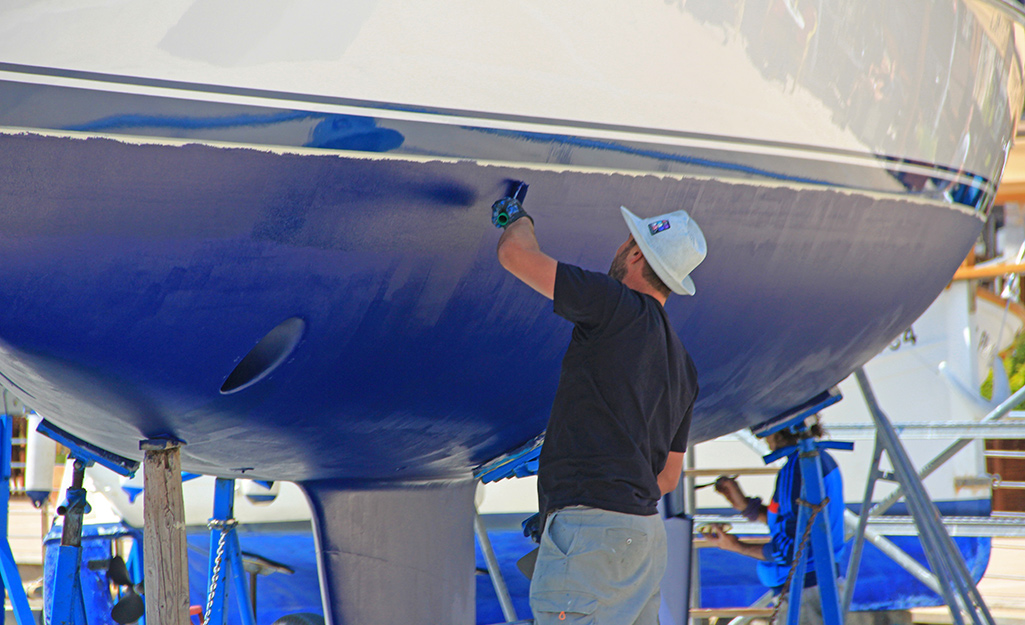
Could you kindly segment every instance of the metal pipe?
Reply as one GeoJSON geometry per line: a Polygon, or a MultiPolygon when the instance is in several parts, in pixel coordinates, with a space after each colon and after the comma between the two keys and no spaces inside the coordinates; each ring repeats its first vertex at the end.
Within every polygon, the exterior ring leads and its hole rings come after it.
{"type": "MultiPolygon", "coordinates": [[[[694,471],[697,466],[696,448],[692,445],[687,445],[687,453],[684,457],[685,466],[684,473],[684,480],[686,496],[684,502],[686,511],[693,518],[698,511],[698,498],[694,471]]],[[[690,609],[701,608],[701,552],[691,540],[691,569],[690,598],[688,605],[690,609]]],[[[694,624],[704,621],[704,619],[692,619],[688,613],[686,622],[694,624]]]]}
{"type": "MultiPolygon", "coordinates": [[[[693,472],[696,467],[696,448],[692,443],[688,448],[685,457],[685,468],[684,477],[686,497],[685,502],[685,509],[687,514],[693,516],[697,514],[696,491],[696,482],[693,472]]],[[[695,547],[692,541],[690,557],[691,571],[689,608],[701,608],[700,550],[695,547]]],[[[704,619],[693,619],[687,614],[687,621],[697,623],[704,619]]]]}
{"type": "Polygon", "coordinates": [[[77,547],[81,545],[83,518],[85,511],[85,501],[83,487],[86,465],[80,460],[75,460],[73,464],[72,482],[67,492],[68,499],[70,504],[67,510],[63,511],[64,517],[62,528],[61,545],[77,547]],[[81,494],[81,501],[76,497],[81,494]]]}
{"type": "MultiPolygon", "coordinates": [[[[933,422],[935,421],[905,422],[893,423],[894,430],[898,431],[902,440],[914,439],[925,440],[990,439],[994,440],[1003,439],[1015,440],[1025,438],[1025,423],[1004,420],[995,422],[982,423],[970,421],[933,422]]],[[[870,423],[831,423],[828,428],[831,435],[847,440],[873,440],[875,436],[875,426],[870,423]]]]}
{"type": "Polygon", "coordinates": [[[1025,459],[1025,451],[997,450],[985,450],[983,455],[988,458],[1013,459],[1025,459]]]}
{"type": "MultiPolygon", "coordinates": [[[[882,449],[877,435],[874,447],[873,459],[866,482],[865,491],[856,529],[856,538],[849,563],[846,577],[847,583],[844,589],[841,607],[844,615],[848,614],[859,570],[870,506],[874,490],[875,483],[881,474],[878,467],[881,459],[882,449]]],[[[846,524],[848,510],[845,509],[844,518],[846,524]]]]}
{"type": "Polygon", "coordinates": [[[1000,489],[1025,489],[1025,482],[1019,481],[1014,481],[996,480],[993,485],[993,488],[1000,489]]]}
{"type": "Polygon", "coordinates": [[[510,622],[517,620],[517,615],[510,595],[501,572],[486,529],[479,513],[475,508],[474,515],[474,529],[494,588],[505,619],[510,622]]]}

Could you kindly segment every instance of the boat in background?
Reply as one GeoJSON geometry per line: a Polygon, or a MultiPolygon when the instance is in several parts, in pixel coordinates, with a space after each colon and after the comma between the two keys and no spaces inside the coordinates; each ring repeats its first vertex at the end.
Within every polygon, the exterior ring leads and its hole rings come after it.
{"type": "Polygon", "coordinates": [[[764,422],[833,386],[904,330],[942,290],[982,229],[1022,107],[1024,15],[1019,6],[998,0],[871,2],[756,0],[530,5],[316,1],[235,11],[219,0],[176,0],[158,5],[116,0],[99,4],[15,4],[0,8],[0,288],[0,382],[54,425],[121,457],[140,458],[139,441],[161,436],[181,439],[184,469],[211,475],[297,481],[312,503],[328,621],[468,623],[472,618],[472,473],[477,467],[536,438],[546,423],[568,327],[540,299],[498,267],[487,207],[516,181],[527,181],[542,246],[556,258],[601,270],[626,235],[617,208],[652,216],[685,206],[707,236],[709,256],[694,273],[698,296],[671,300],[666,311],[702,373],[691,438],[697,443],[764,422]]]}

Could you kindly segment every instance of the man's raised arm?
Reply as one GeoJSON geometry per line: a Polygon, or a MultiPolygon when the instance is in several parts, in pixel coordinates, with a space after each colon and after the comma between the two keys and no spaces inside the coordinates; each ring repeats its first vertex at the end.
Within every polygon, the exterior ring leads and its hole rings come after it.
{"type": "Polygon", "coordinates": [[[557,261],[542,252],[537,241],[532,220],[528,218],[522,218],[510,223],[499,240],[497,252],[500,264],[517,278],[549,299],[553,299],[557,265],[557,261]]]}

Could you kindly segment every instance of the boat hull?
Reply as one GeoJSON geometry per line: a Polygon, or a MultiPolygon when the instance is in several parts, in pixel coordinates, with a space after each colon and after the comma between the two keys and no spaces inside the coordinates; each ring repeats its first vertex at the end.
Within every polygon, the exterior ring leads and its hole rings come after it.
{"type": "Polygon", "coordinates": [[[280,152],[217,146],[144,144],[109,139],[0,134],[5,202],[2,289],[12,299],[0,313],[0,368],[11,388],[56,424],[115,453],[138,457],[138,440],[166,434],[184,439],[183,464],[188,470],[295,480],[337,478],[398,480],[456,476],[535,436],[544,426],[569,328],[544,301],[501,269],[493,253],[498,234],[490,224],[489,205],[514,178],[531,182],[528,206],[537,218],[540,243],[556,258],[602,271],[628,232],[616,212],[623,203],[646,215],[686,207],[705,232],[710,253],[694,274],[698,295],[671,299],[667,311],[702,374],[691,439],[698,442],[758,423],[836,383],[907,327],[940,290],[981,228],[980,215],[963,207],[834,189],[670,175],[636,175],[588,170],[527,168],[467,162],[280,152]],[[294,317],[304,321],[298,345],[264,378],[237,392],[220,391],[237,363],[275,326],[294,317]]]}

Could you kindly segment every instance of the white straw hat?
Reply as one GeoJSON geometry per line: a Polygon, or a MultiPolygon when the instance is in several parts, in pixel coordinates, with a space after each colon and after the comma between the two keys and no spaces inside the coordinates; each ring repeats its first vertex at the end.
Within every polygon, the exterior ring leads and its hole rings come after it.
{"type": "Polygon", "coordinates": [[[662,280],[673,292],[683,295],[694,295],[696,286],[689,275],[704,259],[707,252],[705,239],[700,228],[690,217],[686,211],[681,210],[645,219],[639,218],[624,206],[620,208],[629,229],[648,263],[662,280]]]}

